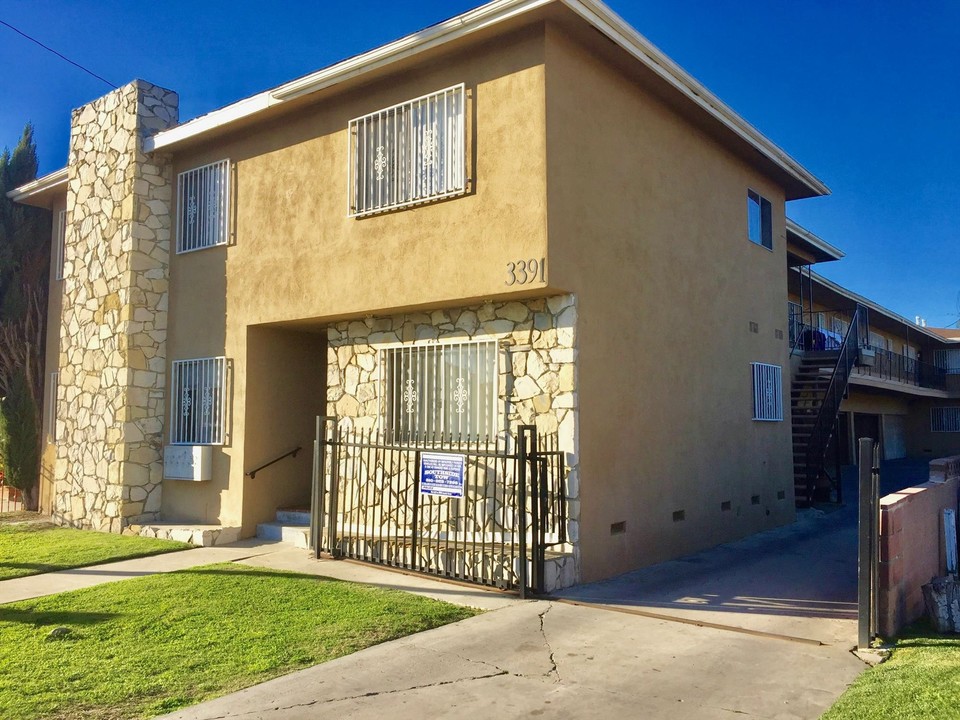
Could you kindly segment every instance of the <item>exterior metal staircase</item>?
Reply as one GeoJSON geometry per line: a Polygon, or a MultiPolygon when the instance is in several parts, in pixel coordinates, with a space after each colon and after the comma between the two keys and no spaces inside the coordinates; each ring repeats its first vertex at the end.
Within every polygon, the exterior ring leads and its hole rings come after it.
{"type": "MultiPolygon", "coordinates": [[[[867,309],[858,304],[838,349],[806,351],[803,355],[791,388],[791,402],[795,495],[798,507],[806,507],[817,501],[842,501],[838,468],[831,477],[826,467],[826,453],[836,435],[841,403],[845,395],[852,371],[858,361],[860,340],[867,337],[867,309]]],[[[810,332],[809,328],[801,328],[801,334],[810,332]]]]}

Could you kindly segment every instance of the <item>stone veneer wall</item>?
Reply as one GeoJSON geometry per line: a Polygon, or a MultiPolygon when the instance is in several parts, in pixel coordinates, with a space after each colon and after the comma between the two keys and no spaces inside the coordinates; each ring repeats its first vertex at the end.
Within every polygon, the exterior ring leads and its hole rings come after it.
{"type": "Polygon", "coordinates": [[[565,568],[548,589],[573,584],[579,577],[579,501],[577,360],[576,337],[577,312],[575,296],[567,295],[524,301],[500,303],[338,323],[328,328],[327,413],[338,417],[341,425],[362,430],[380,430],[380,348],[401,343],[421,344],[470,339],[496,339],[503,345],[499,357],[499,426],[514,429],[520,424],[535,424],[540,433],[556,433],[567,465],[568,538],[573,556],[573,566],[565,568]]]}
{"type": "Polygon", "coordinates": [[[72,119],[67,198],[67,216],[57,410],[58,447],[54,481],[54,515],[59,521],[76,526],[119,532],[129,523],[155,520],[160,510],[169,258],[171,231],[172,169],[165,159],[147,157],[142,150],[143,138],[176,124],[178,116],[177,94],[138,80],[74,111],[72,119]]]}

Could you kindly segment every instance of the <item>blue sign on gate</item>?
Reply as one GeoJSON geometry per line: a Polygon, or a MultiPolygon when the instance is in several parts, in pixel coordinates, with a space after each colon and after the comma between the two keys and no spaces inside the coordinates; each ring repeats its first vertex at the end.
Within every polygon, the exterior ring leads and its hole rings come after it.
{"type": "Polygon", "coordinates": [[[464,496],[466,460],[466,455],[446,453],[429,453],[425,452],[421,454],[420,473],[420,494],[427,495],[459,498],[464,496]]]}

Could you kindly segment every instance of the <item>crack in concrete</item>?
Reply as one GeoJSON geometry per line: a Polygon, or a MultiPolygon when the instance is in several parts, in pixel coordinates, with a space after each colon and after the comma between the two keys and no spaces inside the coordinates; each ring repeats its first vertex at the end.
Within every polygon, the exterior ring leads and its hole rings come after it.
{"type": "Polygon", "coordinates": [[[545,646],[549,652],[549,658],[552,668],[544,676],[548,676],[552,674],[556,677],[555,682],[560,684],[561,678],[556,660],[554,651],[547,638],[544,627],[544,619],[553,607],[552,603],[548,603],[546,609],[538,615],[540,622],[540,632],[545,646]]]}
{"type": "Polygon", "coordinates": [[[505,670],[492,673],[472,676],[390,690],[368,692],[355,695],[298,703],[255,710],[239,713],[233,713],[205,718],[202,720],[226,720],[259,714],[278,712],[324,704],[375,697],[382,695],[388,695],[435,687],[498,677],[511,674],[505,670]]]}

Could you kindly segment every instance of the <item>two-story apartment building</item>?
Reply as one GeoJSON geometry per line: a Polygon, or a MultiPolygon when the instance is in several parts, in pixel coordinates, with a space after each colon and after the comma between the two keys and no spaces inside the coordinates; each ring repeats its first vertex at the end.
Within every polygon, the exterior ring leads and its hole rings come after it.
{"type": "Polygon", "coordinates": [[[556,566],[543,587],[599,579],[788,522],[795,516],[789,376],[792,351],[785,267],[814,263],[830,252],[787,225],[785,202],[826,194],[828,188],[596,0],[497,0],[463,15],[198,118],[179,123],[176,93],[138,80],[73,112],[69,166],[15,191],[15,200],[51,208],[54,220],[42,505],[64,524],[158,534],[178,525],[215,528],[203,540],[252,535],[284,508],[312,509],[317,548],[511,587],[522,581],[522,559],[549,534],[556,566]],[[430,450],[453,463],[451,491],[427,480],[430,450]],[[542,453],[531,458],[520,426],[533,426],[542,453]]]}

